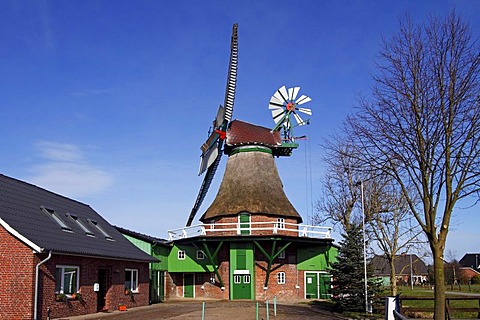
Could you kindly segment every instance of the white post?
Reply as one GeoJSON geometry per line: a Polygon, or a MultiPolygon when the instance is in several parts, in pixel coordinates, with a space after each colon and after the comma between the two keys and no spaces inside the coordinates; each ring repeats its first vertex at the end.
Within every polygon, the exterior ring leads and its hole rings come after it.
{"type": "Polygon", "coordinates": [[[368,299],[367,278],[367,273],[366,252],[366,243],[365,222],[365,215],[364,202],[364,198],[363,181],[360,181],[361,193],[362,214],[363,234],[363,244],[364,264],[364,276],[365,296],[365,309],[367,313],[369,312],[368,303],[368,299]]]}

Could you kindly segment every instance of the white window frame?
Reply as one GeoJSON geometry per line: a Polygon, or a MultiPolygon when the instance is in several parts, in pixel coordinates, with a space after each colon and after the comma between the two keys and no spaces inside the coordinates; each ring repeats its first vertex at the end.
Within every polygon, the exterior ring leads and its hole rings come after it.
{"type": "Polygon", "coordinates": [[[243,276],[244,284],[249,284],[251,282],[251,278],[250,274],[246,274],[243,276]]]}
{"type": "Polygon", "coordinates": [[[178,261],[179,260],[185,260],[185,258],[186,254],[184,250],[179,250],[177,254],[178,261]]]}
{"type": "Polygon", "coordinates": [[[277,218],[276,227],[278,229],[285,230],[285,219],[283,218],[277,218]]]}
{"type": "Polygon", "coordinates": [[[205,252],[204,254],[203,250],[197,250],[196,252],[196,256],[197,260],[201,260],[205,259],[205,252]]]}
{"type": "Polygon", "coordinates": [[[234,284],[240,284],[242,280],[242,275],[240,274],[234,274],[234,284]]]}
{"type": "Polygon", "coordinates": [[[139,275],[138,269],[125,268],[125,279],[128,272],[129,274],[130,272],[130,282],[127,286],[126,279],[125,282],[125,289],[127,289],[131,290],[132,293],[137,293],[139,292],[138,273],[139,275]]]}
{"type": "Polygon", "coordinates": [[[277,273],[277,283],[280,284],[286,284],[286,273],[282,271],[277,273]]]}
{"type": "Polygon", "coordinates": [[[285,257],[285,250],[284,250],[280,252],[278,256],[278,259],[285,259],[286,255],[285,257]]]}
{"type": "MultiPolygon", "coordinates": [[[[55,290],[57,286],[57,281],[58,279],[56,277],[57,273],[57,269],[60,269],[60,289],[55,291],[56,294],[72,294],[78,292],[79,288],[80,280],[80,268],[79,266],[67,265],[56,265],[55,276],[55,290]],[[75,286],[76,290],[73,291],[75,292],[66,292],[65,287],[65,269],[76,269],[76,281],[75,286]]],[[[66,290],[69,291],[71,290],[66,290]]]]}
{"type": "Polygon", "coordinates": [[[210,276],[210,283],[215,284],[216,280],[215,281],[216,277],[215,273],[211,273],[210,276]]]}

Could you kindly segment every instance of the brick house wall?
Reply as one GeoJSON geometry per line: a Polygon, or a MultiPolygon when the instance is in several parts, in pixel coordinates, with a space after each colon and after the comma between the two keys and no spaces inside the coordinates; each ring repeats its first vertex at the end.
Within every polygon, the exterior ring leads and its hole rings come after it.
{"type": "MultiPolygon", "coordinates": [[[[90,314],[97,312],[97,294],[94,290],[94,283],[98,282],[98,269],[108,270],[111,277],[111,285],[106,294],[106,307],[110,310],[116,310],[119,304],[125,304],[128,308],[149,305],[149,268],[148,263],[96,258],[62,255],[58,255],[54,253],[48,261],[41,265],[39,274],[38,311],[38,319],[46,319],[50,308],[50,318],[56,318],[90,314]],[[79,279],[79,291],[82,296],[82,300],[55,301],[55,269],[57,265],[78,266],[80,270],[79,279]],[[139,292],[134,294],[134,300],[124,292],[125,268],[138,269],[138,278],[139,292]]],[[[46,258],[49,254],[34,254],[30,248],[14,237],[0,226],[0,288],[0,319],[33,319],[35,278],[35,266],[42,260],[46,258]]]]}
{"type": "MultiPolygon", "coordinates": [[[[282,259],[277,257],[272,264],[267,289],[264,288],[267,272],[268,263],[266,258],[259,250],[255,250],[255,295],[257,300],[271,300],[275,296],[280,301],[288,301],[294,299],[304,299],[304,272],[297,270],[297,254],[295,246],[289,246],[285,252],[285,258],[282,259]],[[279,272],[285,272],[285,284],[279,284],[277,278],[279,272]]],[[[271,252],[271,246],[263,247],[267,252],[271,252]]]]}
{"type": "Polygon", "coordinates": [[[0,227],[0,315],[0,319],[33,319],[33,313],[34,281],[35,267],[38,260],[32,253],[32,249],[22,243],[14,237],[2,227],[0,227]]]}
{"type": "Polygon", "coordinates": [[[149,304],[149,272],[148,263],[133,262],[117,260],[68,256],[62,256],[53,256],[45,265],[43,277],[43,290],[44,296],[42,308],[42,314],[46,315],[48,307],[51,311],[51,317],[54,318],[88,314],[97,312],[97,300],[102,298],[94,290],[94,283],[98,282],[99,269],[106,270],[111,278],[110,285],[105,297],[105,307],[110,311],[117,309],[120,304],[124,304],[129,308],[140,306],[144,306],[149,304]],[[79,291],[82,295],[82,301],[77,300],[55,301],[55,269],[56,265],[70,265],[79,266],[80,270],[80,287],[79,291]],[[133,294],[133,302],[131,296],[125,294],[125,268],[134,269],[138,269],[138,278],[139,292],[133,294]]]}

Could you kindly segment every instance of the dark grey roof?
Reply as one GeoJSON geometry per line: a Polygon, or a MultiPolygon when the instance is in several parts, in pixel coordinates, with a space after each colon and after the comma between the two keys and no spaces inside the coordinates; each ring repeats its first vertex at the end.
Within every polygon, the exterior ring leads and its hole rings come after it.
{"type": "MultiPolygon", "coordinates": [[[[428,275],[428,269],[426,265],[421,258],[414,254],[405,254],[403,255],[396,255],[395,260],[394,266],[397,275],[410,275],[410,266],[412,265],[412,270],[415,275],[428,275]]],[[[387,258],[384,256],[375,255],[370,262],[374,270],[374,275],[390,275],[390,267],[387,258]]]]}
{"type": "Polygon", "coordinates": [[[466,253],[460,260],[459,262],[461,266],[466,267],[470,267],[475,270],[478,271],[480,270],[480,253],[466,253]]]}
{"type": "Polygon", "coordinates": [[[28,183],[0,174],[0,224],[15,236],[33,248],[60,254],[69,254],[127,260],[144,261],[158,261],[140,250],[129,241],[118,231],[89,206],[82,203],[54,193],[28,183]],[[53,210],[72,231],[65,231],[59,225],[42,207],[53,210]],[[67,216],[67,213],[76,216],[94,235],[88,236],[73,219],[67,216]],[[96,222],[111,238],[110,240],[89,221],[96,222]]]}
{"type": "Polygon", "coordinates": [[[160,245],[169,246],[169,245],[167,240],[151,236],[137,232],[123,228],[124,227],[114,226],[118,231],[125,235],[126,235],[142,240],[151,244],[155,244],[160,245]]]}

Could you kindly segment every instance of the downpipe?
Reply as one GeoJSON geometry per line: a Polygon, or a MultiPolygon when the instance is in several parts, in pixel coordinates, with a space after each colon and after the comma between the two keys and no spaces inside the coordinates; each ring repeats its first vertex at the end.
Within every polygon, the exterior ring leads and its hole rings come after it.
{"type": "Polygon", "coordinates": [[[35,276],[35,282],[34,301],[34,310],[33,319],[36,320],[37,320],[38,304],[38,294],[39,286],[38,282],[39,274],[39,270],[40,266],[46,262],[50,259],[52,255],[52,251],[50,250],[48,255],[45,259],[41,261],[36,265],[35,276]]]}

